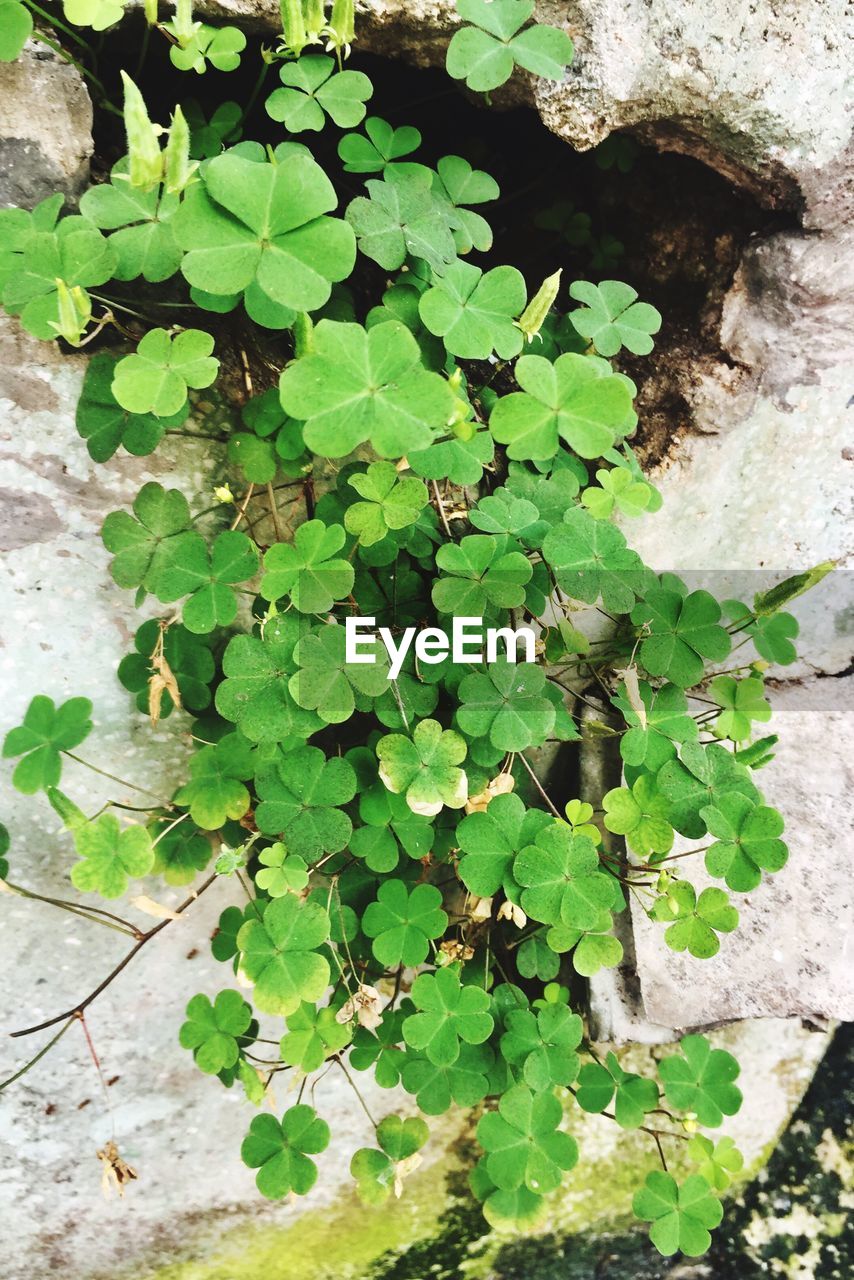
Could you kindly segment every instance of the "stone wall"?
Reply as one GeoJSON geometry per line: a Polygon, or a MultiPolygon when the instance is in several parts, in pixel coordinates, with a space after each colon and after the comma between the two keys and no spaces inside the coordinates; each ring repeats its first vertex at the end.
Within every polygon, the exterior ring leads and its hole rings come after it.
{"type": "MultiPolygon", "coordinates": [[[[592,985],[592,1015],[600,1037],[656,1044],[673,1038],[673,1029],[752,1018],[716,1033],[740,1055],[757,1086],[751,1129],[735,1130],[754,1169],[785,1123],[828,1039],[803,1027],[854,1016],[850,966],[842,943],[850,900],[851,684],[853,597],[851,586],[851,365],[850,126],[844,92],[843,3],[793,0],[576,0],[538,6],[541,18],[565,22],[577,44],[576,62],[561,86],[520,81],[495,98],[535,104],[545,124],[575,147],[590,147],[617,128],[701,159],[768,206],[790,209],[802,227],[749,244],[725,302],[720,342],[728,358],[689,374],[693,428],[658,470],[664,510],[631,530],[633,544],[654,567],[709,574],[718,593],[750,589],[758,568],[783,574],[832,556],[843,566],[800,606],[805,658],[780,681],[773,700],[784,745],[762,781],[790,818],[791,863],[743,907],[749,930],[708,965],[666,953],[644,918],[632,915],[626,949],[637,963],[592,985]]],[[[9,1221],[5,1280],[159,1274],[162,1280],[282,1280],[361,1276],[379,1252],[432,1236],[446,1200],[460,1118],[438,1128],[410,1196],[378,1221],[359,1212],[346,1187],[349,1155],[368,1135],[346,1086],[324,1089],[324,1109],[336,1134],[317,1192],[299,1208],[261,1204],[236,1152],[249,1115],[235,1096],[200,1078],[174,1039],[186,997],[220,983],[205,944],[228,891],[215,891],[153,945],[93,1009],[89,1024],[110,1086],[108,1108],[83,1039],[73,1027],[52,1056],[3,1099],[0,1185],[9,1221]],[[141,1177],[124,1203],[100,1199],[95,1151],[112,1134],[141,1177]],[[289,1226],[299,1211],[305,1252],[298,1254],[289,1226]]],[[[125,502],[145,480],[166,477],[190,494],[212,487],[219,462],[185,440],[148,458],[93,466],[72,425],[84,357],[62,357],[5,320],[0,334],[0,490],[2,727],[16,722],[33,692],[93,697],[97,730],[86,753],[104,769],[167,788],[184,748],[168,725],[152,736],[105,674],[128,649],[134,623],[127,597],[112,585],[98,531],[104,512],[125,502]]],[[[72,69],[33,46],[22,64],[0,67],[0,204],[31,204],[58,186],[78,195],[91,151],[91,106],[72,69]]],[[[45,952],[46,906],[4,897],[6,992],[4,1025],[49,1015],[74,1000],[123,952],[123,940],[62,915],[50,921],[62,942],[45,952]]],[[[357,6],[366,47],[422,64],[440,62],[454,19],[446,0],[367,0],[357,6]]],[[[3,774],[1,811],[13,834],[13,866],[26,882],[67,894],[68,846],[51,811],[16,798],[3,774]]],[[[584,1125],[585,1164],[548,1227],[558,1232],[613,1225],[624,1210],[598,1198],[641,1153],[617,1161],[605,1122],[584,1125]]],[[[208,12],[272,27],[279,8],[272,0],[205,0],[208,12]]],[[[93,802],[133,797],[82,771],[68,776],[93,802]]],[[[409,1098],[367,1089],[376,1113],[411,1106],[409,1098]]],[[[629,1056],[658,1051],[633,1045],[629,1056]]]]}

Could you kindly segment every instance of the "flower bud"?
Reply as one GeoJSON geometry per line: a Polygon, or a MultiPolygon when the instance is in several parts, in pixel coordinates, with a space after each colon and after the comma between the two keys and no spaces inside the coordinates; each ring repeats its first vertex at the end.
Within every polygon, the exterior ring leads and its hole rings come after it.
{"type": "Polygon", "coordinates": [[[163,158],[161,153],[157,128],[152,124],[143,98],[137,86],[122,69],[121,74],[124,87],[124,119],[128,145],[129,179],[131,185],[147,190],[161,181],[163,166],[163,158]]]}
{"type": "Polygon", "coordinates": [[[529,343],[538,335],[546,318],[558,295],[562,272],[562,268],[552,275],[546,278],[538,291],[528,304],[517,322],[529,343]]]}

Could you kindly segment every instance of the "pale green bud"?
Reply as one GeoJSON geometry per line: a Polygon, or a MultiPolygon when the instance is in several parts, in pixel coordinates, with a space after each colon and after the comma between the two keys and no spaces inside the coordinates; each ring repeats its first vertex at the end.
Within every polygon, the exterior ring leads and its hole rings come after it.
{"type": "Polygon", "coordinates": [[[87,292],[78,285],[70,289],[64,280],[57,278],[55,282],[58,298],[59,323],[50,322],[58,335],[71,345],[76,347],[80,345],[82,337],[91,318],[91,301],[87,292]]]}
{"type": "Polygon", "coordinates": [[[284,42],[288,49],[298,57],[308,42],[304,16],[301,0],[280,0],[280,9],[283,28],[284,42]]]}
{"type": "Polygon", "coordinates": [[[190,146],[190,130],[179,104],[174,111],[164,156],[165,188],[171,194],[180,194],[189,184],[198,166],[196,162],[191,162],[189,158],[190,146]]]}
{"type": "Polygon", "coordinates": [[[121,73],[124,87],[124,119],[128,145],[129,179],[132,186],[149,189],[161,181],[163,166],[163,159],[160,148],[159,131],[150,120],[144,100],[138,88],[123,69],[121,73]]]}
{"type": "Polygon", "coordinates": [[[158,0],[144,0],[144,13],[146,22],[150,26],[155,26],[158,22],[158,0]]]}
{"type": "Polygon", "coordinates": [[[303,0],[303,8],[305,24],[309,42],[316,43],[326,27],[325,6],[325,0],[303,0]]]}
{"type": "Polygon", "coordinates": [[[339,50],[344,49],[346,54],[349,50],[349,46],[355,41],[355,25],[354,0],[334,0],[330,19],[329,28],[331,39],[328,47],[339,50]]]}
{"type": "Polygon", "coordinates": [[[296,359],[312,353],[314,345],[313,339],[314,333],[314,326],[309,314],[299,312],[293,326],[294,343],[296,359]]]}
{"type": "Polygon", "coordinates": [[[517,322],[529,343],[538,335],[542,326],[558,295],[562,273],[562,269],[545,279],[539,290],[528,304],[517,322]]]}
{"type": "Polygon", "coordinates": [[[171,27],[172,31],[182,48],[187,46],[193,39],[196,33],[198,24],[194,23],[192,13],[192,0],[175,0],[175,15],[171,27]]]}

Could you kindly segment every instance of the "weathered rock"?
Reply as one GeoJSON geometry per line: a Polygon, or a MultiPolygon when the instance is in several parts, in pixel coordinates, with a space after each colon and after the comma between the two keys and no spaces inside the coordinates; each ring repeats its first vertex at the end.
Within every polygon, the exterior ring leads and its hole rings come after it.
{"type": "Polygon", "coordinates": [[[34,41],[29,41],[18,61],[0,64],[0,207],[13,205],[30,208],[47,196],[61,190],[74,201],[87,183],[92,152],[92,104],[79,72],[52,50],[34,41]]]}
{"type": "MultiPolygon", "coordinates": [[[[850,680],[825,679],[773,690],[774,719],[770,727],[781,734],[776,757],[756,778],[770,804],[780,809],[787,819],[788,864],[748,895],[732,895],[741,917],[738,931],[721,937],[721,951],[712,959],[702,960],[670,951],[663,942],[663,926],[651,923],[635,901],[631,908],[642,1010],[653,1022],[681,1029],[750,1017],[799,1016],[805,1018],[854,1020],[854,970],[849,953],[854,903],[851,857],[854,846],[854,823],[849,802],[854,784],[852,721],[854,706],[850,680]]],[[[699,890],[714,882],[705,874],[701,857],[680,862],[681,871],[699,890]]],[[[697,847],[698,842],[679,841],[679,849],[697,847]]]]}
{"type": "MultiPolygon", "coordinates": [[[[714,7],[690,0],[541,0],[536,9],[537,19],[565,27],[575,42],[576,56],[561,84],[520,75],[499,97],[533,102],[547,127],[581,150],[594,146],[616,130],[629,130],[648,143],[697,157],[768,204],[808,210],[808,225],[841,225],[851,198],[845,158],[852,134],[846,94],[851,72],[851,38],[844,0],[818,0],[806,7],[797,0],[746,2],[714,7]]],[[[427,64],[442,64],[448,42],[459,21],[453,0],[356,0],[358,47],[427,64]]],[[[197,8],[209,14],[281,30],[276,0],[203,0],[197,8]]]]}
{"type": "MultiPolygon", "coordinates": [[[[182,1214],[234,1214],[249,1202],[260,1212],[251,1172],[240,1165],[239,1146],[253,1112],[217,1082],[206,1083],[175,1039],[190,995],[229,986],[230,972],[211,958],[208,942],[221,910],[242,892],[233,881],[218,882],[183,920],[170,925],[92,1007],[86,1019],[107,1079],[117,1078],[106,1103],[81,1031],[73,1027],[48,1057],[4,1096],[0,1134],[5,1205],[17,1225],[6,1244],[4,1277],[15,1280],[56,1269],[66,1276],[89,1276],[100,1268],[115,1276],[132,1252],[161,1239],[163,1260],[174,1251],[185,1227],[172,1217],[178,1187],[182,1214]],[[141,1181],[123,1205],[105,1201],[99,1190],[100,1168],[95,1152],[112,1136],[141,1181]]],[[[85,361],[31,338],[13,320],[0,321],[0,640],[0,685],[3,707],[0,737],[19,720],[35,692],[54,697],[90,696],[96,728],[79,753],[94,764],[167,800],[188,752],[175,716],[153,733],[113,674],[139,622],[130,594],[114,586],[99,529],[107,511],[126,505],[149,479],[176,486],[192,497],[212,490],[219,459],[192,440],[166,441],[150,459],[114,458],[107,467],[92,463],[73,423],[85,361]]],[[[123,957],[129,940],[48,906],[5,895],[0,951],[5,972],[19,975],[3,1006],[6,1031],[40,1021],[76,1003],[123,957]]],[[[43,797],[24,797],[12,790],[8,766],[0,775],[0,813],[12,836],[10,880],[65,899],[77,896],[68,881],[74,845],[43,797]]],[[[315,1204],[328,1202],[347,1178],[350,1155],[373,1131],[340,1072],[324,1083],[324,1110],[337,1136],[315,1204]]],[[[133,790],[66,761],[62,786],[89,813],[111,799],[131,806],[141,802],[133,790]]],[[[52,1034],[6,1042],[1,1076],[12,1075],[52,1034]]],[[[401,1101],[366,1082],[367,1103],[380,1115],[401,1101]]],[[[188,893],[156,883],[150,893],[174,908],[188,893]]],[[[267,1223],[290,1221],[294,1211],[287,1206],[264,1211],[267,1223]]],[[[152,918],[124,905],[141,929],[151,927],[152,918]]],[[[288,1101],[284,1085],[276,1098],[282,1111],[288,1101]]]]}

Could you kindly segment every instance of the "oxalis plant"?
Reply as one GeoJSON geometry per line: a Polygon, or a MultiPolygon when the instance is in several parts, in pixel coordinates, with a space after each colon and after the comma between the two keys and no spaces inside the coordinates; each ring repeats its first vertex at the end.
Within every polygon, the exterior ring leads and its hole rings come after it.
{"type": "MultiPolygon", "coordinates": [[[[224,968],[222,989],[193,996],[177,1038],[199,1068],[257,1108],[240,1153],[268,1199],[310,1192],[331,1134],[323,1115],[324,1080],[341,1073],[367,1112],[376,1140],[352,1156],[351,1174],[364,1201],[381,1206],[420,1162],[432,1119],[453,1107],[471,1108],[480,1155],[469,1181],[490,1223],[534,1224],[582,1156],[564,1121],[573,1106],[650,1136],[650,1168],[632,1203],[661,1254],[703,1254],[742,1156],[716,1129],[741,1106],[736,1059],[693,1034],[642,1078],[590,1044],[580,1010],[584,980],[623,958],[614,923],[630,901],[660,925],[664,947],[711,958],[739,925],[738,900],[786,863],[782,818],[753,780],[772,755],[765,671],[794,661],[797,624],[784,606],[828,571],[823,565],[743,601],[723,601],[646,567],[625,540],[623,524],[661,505],[631,450],[636,386],[612,361],[651,352],[661,318],[626,282],[547,279],[531,292],[514,265],[476,265],[493,243],[485,208],[500,195],[493,177],[451,153],[432,168],[418,160],[419,131],[368,114],[372,81],[344,64],[355,36],[352,0],[285,0],[281,38],[262,63],[281,80],[264,104],[282,137],[267,148],[243,136],[248,112],[227,101],[208,120],[194,103],[154,125],[135,81],[123,72],[127,155],[65,215],[62,196],[0,214],[0,286],[4,308],[36,337],[80,348],[101,335],[77,408],[77,428],[94,460],[150,453],[210,396],[238,333],[256,332],[265,362],[239,344],[243,402],[226,443],[234,478],[211,498],[149,483],[102,527],[113,578],[145,614],[118,676],[154,725],[168,717],[193,750],[174,793],[86,812],[60,788],[63,764],[92,733],[91,702],[38,695],[3,744],[19,792],[45,795],[68,829],[74,903],[45,898],[4,878],[5,887],[130,935],[130,952],[74,1007],[16,1035],[58,1028],[13,1081],[41,1059],[133,957],[219,879],[235,886],[210,946],[224,968]],[[454,618],[536,633],[536,662],[408,654],[393,679],[384,646],[368,637],[369,662],[353,662],[345,631],[354,616],[399,636],[409,627],[449,632],[454,618]],[[571,797],[565,743],[618,739],[623,781],[597,797],[571,797]],[[364,191],[341,206],[341,172],[327,174],[311,153],[311,136],[336,129],[342,171],[364,191]],[[366,1071],[394,1095],[400,1111],[376,1123],[356,1083],[366,1071]],[[159,921],[145,932],[113,909],[126,896],[159,921]],[[344,282],[382,277],[386,287],[367,305],[344,282]],[[271,1089],[285,1072],[295,1079],[294,1099],[281,1115],[271,1089]],[[177,911],[158,903],[156,884],[190,887],[177,911]],[[116,282],[137,282],[134,309],[116,300],[116,282]],[[701,865],[717,884],[698,890],[691,869],[701,865]]],[[[448,72],[477,92],[497,89],[516,69],[559,80],[573,54],[565,32],[533,23],[531,0],[457,0],[461,24],[448,49],[448,72]]],[[[240,31],[198,23],[183,0],[167,22],[146,2],[149,34],[169,41],[172,61],[184,71],[233,70],[246,43],[240,31]]],[[[65,0],[65,21],[99,30],[121,17],[119,0],[65,0]]],[[[2,0],[2,56],[14,57],[32,27],[31,4],[2,0]]],[[[572,209],[552,209],[542,223],[586,235],[572,209]]],[[[108,1157],[117,1183],[131,1175],[116,1151],[108,1157]]]]}

